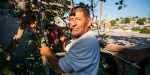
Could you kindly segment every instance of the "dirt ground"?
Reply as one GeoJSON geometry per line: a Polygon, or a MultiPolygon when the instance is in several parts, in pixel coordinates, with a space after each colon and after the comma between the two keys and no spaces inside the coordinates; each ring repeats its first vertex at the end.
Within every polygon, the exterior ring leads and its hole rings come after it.
{"type": "MultiPolygon", "coordinates": [[[[109,32],[105,35],[111,35],[111,38],[107,39],[105,39],[102,41],[100,41],[102,39],[103,38],[99,36],[97,31],[94,31],[95,36],[96,36],[99,41],[105,43],[110,45],[122,47],[127,48],[133,48],[146,47],[150,47],[150,34],[146,34],[136,33],[119,33],[109,32]]],[[[104,32],[100,32],[100,34],[106,34],[104,32]]]]}

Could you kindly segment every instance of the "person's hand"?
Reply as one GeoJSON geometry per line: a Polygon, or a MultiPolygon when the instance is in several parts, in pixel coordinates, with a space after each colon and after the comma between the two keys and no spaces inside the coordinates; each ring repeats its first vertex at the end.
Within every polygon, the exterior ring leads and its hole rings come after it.
{"type": "Polygon", "coordinates": [[[49,25],[48,29],[57,30],[61,30],[61,28],[55,24],[54,23],[50,23],[50,27],[49,25]]]}
{"type": "Polygon", "coordinates": [[[41,44],[40,53],[42,55],[48,58],[49,56],[50,58],[51,53],[49,47],[48,47],[43,44],[41,44]]]}
{"type": "Polygon", "coordinates": [[[35,21],[35,24],[39,22],[37,21],[35,21]]]}

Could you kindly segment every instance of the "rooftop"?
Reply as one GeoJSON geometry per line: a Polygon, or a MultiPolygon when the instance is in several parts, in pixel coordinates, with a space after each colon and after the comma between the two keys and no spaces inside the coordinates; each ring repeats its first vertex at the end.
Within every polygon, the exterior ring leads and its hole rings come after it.
{"type": "Polygon", "coordinates": [[[110,24],[106,23],[105,23],[100,27],[112,27],[110,24]]]}

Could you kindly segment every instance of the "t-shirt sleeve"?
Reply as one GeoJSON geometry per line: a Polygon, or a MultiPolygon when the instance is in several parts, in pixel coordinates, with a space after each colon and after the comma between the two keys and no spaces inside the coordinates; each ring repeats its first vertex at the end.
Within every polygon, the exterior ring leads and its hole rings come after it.
{"type": "Polygon", "coordinates": [[[90,45],[89,47],[88,44],[84,44],[80,42],[81,43],[78,43],[72,46],[69,50],[65,55],[65,57],[60,58],[59,62],[58,63],[61,68],[64,72],[69,73],[73,71],[79,71],[87,67],[91,64],[92,60],[92,56],[93,52],[91,47],[90,49],[90,45]]]}

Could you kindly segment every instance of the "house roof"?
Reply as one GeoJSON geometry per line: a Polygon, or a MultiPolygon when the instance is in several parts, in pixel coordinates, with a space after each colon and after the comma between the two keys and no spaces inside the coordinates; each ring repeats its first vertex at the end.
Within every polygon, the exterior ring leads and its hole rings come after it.
{"type": "Polygon", "coordinates": [[[110,24],[106,23],[105,23],[100,27],[112,27],[110,24]]]}

